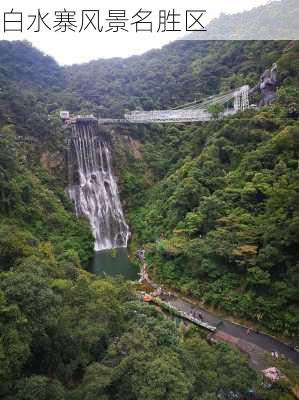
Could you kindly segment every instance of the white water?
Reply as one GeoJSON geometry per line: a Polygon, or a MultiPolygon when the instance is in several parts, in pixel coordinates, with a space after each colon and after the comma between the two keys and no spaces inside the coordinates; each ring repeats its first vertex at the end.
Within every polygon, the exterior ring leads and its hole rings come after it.
{"type": "Polygon", "coordinates": [[[73,127],[73,132],[69,150],[69,183],[68,192],[69,196],[74,202],[77,215],[85,215],[89,220],[95,240],[95,251],[120,247],[126,247],[130,233],[129,228],[125,221],[121,205],[115,178],[113,174],[110,149],[108,142],[103,135],[99,135],[97,124],[94,122],[77,122],[73,127]]]}

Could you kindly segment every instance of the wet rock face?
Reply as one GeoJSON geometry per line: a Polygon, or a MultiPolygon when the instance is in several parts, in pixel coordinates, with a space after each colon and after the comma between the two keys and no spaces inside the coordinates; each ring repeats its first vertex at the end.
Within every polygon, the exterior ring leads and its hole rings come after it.
{"type": "Polygon", "coordinates": [[[129,236],[129,228],[125,221],[119,196],[116,180],[112,170],[112,166],[111,149],[104,135],[99,135],[97,124],[90,122],[82,123],[74,125],[72,140],[69,147],[68,161],[69,173],[69,180],[68,193],[72,201],[74,202],[77,215],[85,215],[89,220],[95,239],[95,251],[120,247],[126,247],[129,236]]]}
{"type": "Polygon", "coordinates": [[[40,161],[42,165],[49,173],[53,173],[54,170],[58,168],[63,166],[64,162],[64,160],[63,156],[59,151],[52,153],[48,151],[46,151],[41,154],[40,161]]]}
{"type": "Polygon", "coordinates": [[[127,144],[133,155],[135,159],[141,159],[143,158],[142,151],[142,143],[136,139],[130,138],[132,137],[127,137],[127,144]]]}

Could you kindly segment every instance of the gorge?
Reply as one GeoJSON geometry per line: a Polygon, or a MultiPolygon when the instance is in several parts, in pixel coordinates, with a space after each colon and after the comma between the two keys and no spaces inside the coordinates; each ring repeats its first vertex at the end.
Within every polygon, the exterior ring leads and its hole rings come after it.
{"type": "MultiPolygon", "coordinates": [[[[284,355],[298,363],[298,248],[299,227],[298,212],[299,100],[298,41],[180,41],[137,57],[95,60],[83,65],[61,66],[26,42],[0,41],[0,390],[0,399],[7,400],[227,400],[235,399],[294,400],[293,391],[299,380],[299,370],[284,355]],[[164,110],[218,93],[226,93],[244,84],[254,87],[261,74],[276,61],[279,73],[279,87],[275,104],[261,108],[249,108],[223,119],[201,123],[118,125],[105,129],[92,122],[79,121],[68,130],[61,123],[60,110],[69,110],[72,116],[92,114],[99,118],[118,118],[133,110],[164,110]],[[245,354],[226,343],[224,335],[212,339],[196,327],[172,319],[170,312],[141,301],[134,282],[138,268],[136,249],[145,249],[147,268],[150,278],[171,294],[164,299],[188,314],[201,312],[204,321],[216,326],[219,332],[265,348],[265,366],[277,367],[287,378],[267,385],[245,354]],[[281,346],[262,332],[269,333],[288,344],[281,346]],[[233,324],[231,319],[252,327],[251,331],[233,324]],[[110,273],[105,274],[97,267],[105,265],[110,273]],[[133,264],[135,272],[124,261],[124,257],[133,264]],[[274,351],[279,353],[278,359],[271,356],[274,351]],[[111,256],[116,264],[111,268],[111,256]]],[[[256,30],[261,22],[256,11],[256,30]]],[[[252,103],[257,103],[259,94],[255,93],[252,103]]]]}

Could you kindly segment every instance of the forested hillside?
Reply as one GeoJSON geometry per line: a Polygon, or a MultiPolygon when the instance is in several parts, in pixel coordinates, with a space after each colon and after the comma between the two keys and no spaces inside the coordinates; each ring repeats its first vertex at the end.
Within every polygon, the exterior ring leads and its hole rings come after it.
{"type": "MultiPolygon", "coordinates": [[[[276,59],[287,44],[286,42],[233,42],[209,41],[205,42],[191,41],[177,41],[158,50],[153,50],[141,56],[135,56],[127,59],[97,60],[87,64],[70,66],[66,70],[70,77],[68,91],[84,98],[83,106],[87,110],[91,110],[102,116],[122,116],[125,110],[140,109],[164,109],[181,105],[188,101],[203,98],[208,95],[216,94],[221,91],[248,83],[253,84],[265,67],[272,63],[276,59]]],[[[78,112],[78,105],[71,100],[67,108],[78,112]]]]}
{"type": "MultiPolygon", "coordinates": [[[[177,329],[174,322],[167,320],[153,307],[140,303],[132,286],[120,280],[98,279],[85,271],[93,253],[93,240],[87,221],[77,219],[62,186],[60,177],[50,176],[37,160],[43,142],[33,144],[16,141],[15,126],[10,123],[10,128],[2,131],[0,141],[0,398],[7,400],[73,400],[92,399],[173,400],[214,398],[218,394],[225,396],[232,392],[245,395],[251,387],[260,393],[264,391],[255,372],[251,369],[246,358],[223,343],[213,347],[204,341],[197,330],[183,328],[177,329]]],[[[278,397],[288,391],[282,385],[270,392],[278,397]]]]}
{"type": "MultiPolygon", "coordinates": [[[[143,160],[133,160],[123,172],[123,192],[127,199],[134,240],[148,248],[153,276],[187,294],[192,294],[206,303],[235,316],[254,320],[273,332],[298,336],[298,233],[298,144],[298,43],[292,43],[277,57],[281,81],[279,100],[273,106],[256,111],[247,111],[228,119],[204,124],[148,128],[135,134],[143,144],[143,160]]],[[[235,79],[241,79],[241,75],[235,75],[235,79]]]]}
{"type": "Polygon", "coordinates": [[[298,39],[298,26],[297,22],[299,13],[299,5],[297,0],[281,0],[283,1],[270,0],[265,4],[254,8],[244,12],[228,15],[223,13],[208,24],[206,32],[197,32],[189,34],[189,38],[204,40],[212,39],[241,40],[249,40],[264,39],[279,40],[287,38],[298,39]]]}
{"type": "Polygon", "coordinates": [[[44,55],[27,42],[15,41],[17,42],[0,41],[0,126],[2,130],[14,125],[18,135],[31,135],[45,137],[51,135],[51,127],[49,123],[49,114],[54,110],[58,111],[59,105],[56,101],[58,94],[66,84],[66,80],[64,70],[50,57],[44,55]]]}
{"type": "Polygon", "coordinates": [[[105,117],[122,116],[126,110],[142,109],[146,110],[173,107],[198,99],[246,84],[254,85],[262,71],[279,57],[288,42],[280,41],[235,42],[207,41],[178,41],[170,44],[159,50],[152,50],[140,56],[135,56],[125,59],[98,60],[85,64],[62,68],[51,58],[43,55],[26,42],[14,42],[0,41],[0,119],[2,126],[6,118],[17,125],[20,133],[32,130],[32,124],[38,128],[30,134],[45,136],[49,135],[47,117],[52,116],[63,108],[75,113],[86,112],[105,117]]]}
{"type": "Polygon", "coordinates": [[[72,207],[56,177],[51,176],[39,165],[31,160],[30,153],[38,150],[31,145],[17,142],[11,131],[1,135],[0,144],[0,360],[0,398],[6,400],[109,400],[163,400],[212,399],[219,394],[224,398],[232,393],[245,396],[251,388],[260,393],[265,392],[265,399],[279,398],[289,392],[285,386],[279,385],[270,391],[265,391],[245,357],[225,344],[209,345],[196,329],[188,329],[181,324],[179,329],[154,308],[139,301],[132,286],[122,281],[96,278],[85,271],[92,253],[93,239],[86,221],[76,219],[72,207]]]}

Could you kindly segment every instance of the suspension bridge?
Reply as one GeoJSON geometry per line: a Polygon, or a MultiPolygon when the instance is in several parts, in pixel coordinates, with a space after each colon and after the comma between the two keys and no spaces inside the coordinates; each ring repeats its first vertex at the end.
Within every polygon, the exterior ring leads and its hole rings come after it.
{"type": "Polygon", "coordinates": [[[67,124],[73,124],[80,121],[97,121],[99,125],[112,124],[132,124],[163,123],[200,122],[209,121],[216,118],[221,119],[246,109],[250,107],[249,98],[249,86],[245,85],[230,92],[208,97],[207,99],[191,102],[175,108],[164,110],[142,111],[133,111],[125,113],[123,118],[114,119],[110,118],[100,118],[98,119],[92,115],[77,115],[76,117],[70,118],[68,112],[64,111],[61,112],[61,118],[65,120],[67,124]],[[218,107],[214,109],[221,109],[221,112],[215,112],[211,111],[213,105],[218,107]]]}

